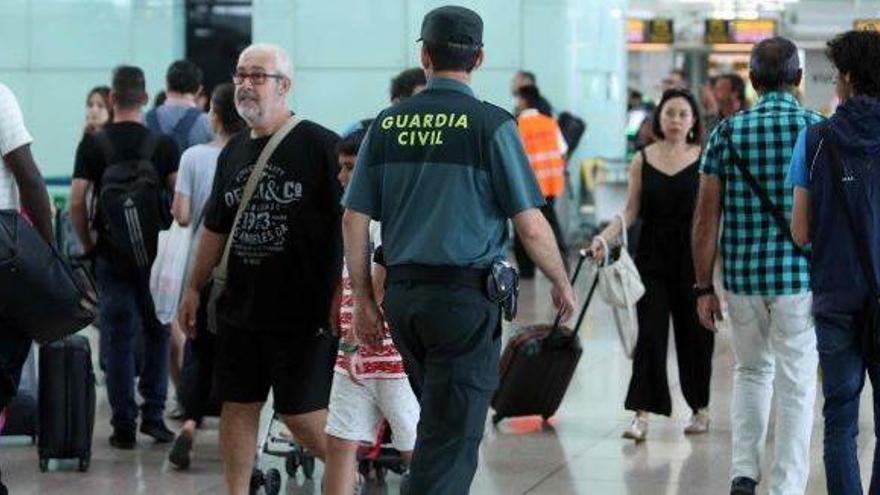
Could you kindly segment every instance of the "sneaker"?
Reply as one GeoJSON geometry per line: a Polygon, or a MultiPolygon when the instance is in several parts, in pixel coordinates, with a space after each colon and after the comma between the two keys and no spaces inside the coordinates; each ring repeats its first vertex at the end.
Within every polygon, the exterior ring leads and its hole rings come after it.
{"type": "Polygon", "coordinates": [[[755,495],[756,491],[757,481],[746,477],[737,477],[732,480],[731,486],[730,495],[755,495]]]}
{"type": "Polygon", "coordinates": [[[695,435],[707,433],[709,428],[709,416],[707,412],[700,410],[691,417],[689,424],[685,427],[684,432],[687,435],[695,435]]]}
{"type": "Polygon", "coordinates": [[[171,443],[175,438],[174,433],[165,426],[164,422],[158,421],[159,422],[141,423],[140,432],[153,438],[154,438],[157,443],[171,443]]]}
{"type": "Polygon", "coordinates": [[[135,448],[136,444],[136,438],[134,432],[125,432],[118,430],[114,430],[113,434],[110,436],[109,441],[110,445],[114,448],[122,450],[131,450],[135,448]]]}
{"type": "Polygon", "coordinates": [[[637,415],[632,421],[629,427],[622,433],[622,438],[635,440],[637,442],[641,442],[645,440],[648,427],[647,426],[647,421],[645,417],[637,415]]]}
{"type": "Polygon", "coordinates": [[[181,470],[185,470],[189,468],[191,460],[191,454],[193,443],[193,438],[188,432],[181,432],[175,439],[168,456],[169,462],[177,468],[181,470]]]}

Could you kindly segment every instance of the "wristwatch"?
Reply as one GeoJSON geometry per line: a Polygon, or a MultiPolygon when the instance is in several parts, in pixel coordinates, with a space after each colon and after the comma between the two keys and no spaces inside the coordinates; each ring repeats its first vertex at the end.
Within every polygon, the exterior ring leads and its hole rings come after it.
{"type": "Polygon", "coordinates": [[[698,298],[709,295],[714,295],[715,293],[713,285],[704,286],[700,286],[695,284],[692,289],[695,297],[698,298]]]}

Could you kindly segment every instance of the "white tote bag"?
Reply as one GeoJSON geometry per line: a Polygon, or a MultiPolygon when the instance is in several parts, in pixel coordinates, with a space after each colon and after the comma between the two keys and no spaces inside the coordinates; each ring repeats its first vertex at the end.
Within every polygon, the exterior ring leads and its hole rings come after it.
{"type": "Polygon", "coordinates": [[[610,250],[607,242],[603,238],[598,237],[604,248],[605,256],[604,264],[599,268],[599,277],[597,289],[602,298],[611,306],[621,343],[627,356],[631,358],[634,350],[638,332],[638,326],[636,310],[636,304],[646,291],[641,279],[638,270],[628,252],[628,242],[626,224],[623,215],[618,215],[614,218],[621,221],[621,229],[622,245],[617,259],[612,262],[610,250]]]}
{"type": "Polygon", "coordinates": [[[192,232],[190,227],[182,227],[175,221],[169,229],[159,233],[157,255],[151,268],[150,289],[154,303],[157,319],[163,324],[170,324],[176,313],[186,275],[187,265],[192,238],[192,232]]]}

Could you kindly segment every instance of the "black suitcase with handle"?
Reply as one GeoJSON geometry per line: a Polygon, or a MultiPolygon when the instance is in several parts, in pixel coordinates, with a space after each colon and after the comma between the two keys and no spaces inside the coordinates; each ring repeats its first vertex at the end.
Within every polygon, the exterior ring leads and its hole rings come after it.
{"type": "Polygon", "coordinates": [[[38,451],[41,472],[47,472],[49,459],[77,459],[79,470],[83,472],[87,471],[90,463],[92,439],[95,419],[95,380],[89,343],[84,336],[74,335],[41,347],[39,363],[39,430],[38,451]]]}
{"type": "MultiPolygon", "coordinates": [[[[519,416],[540,415],[546,420],[555,414],[570,383],[583,351],[577,333],[582,323],[598,282],[598,276],[591,286],[573,329],[561,325],[558,315],[553,325],[538,325],[523,328],[513,335],[503,351],[499,367],[500,383],[491,403],[494,410],[493,424],[497,425],[502,419],[519,416]]],[[[572,279],[574,285],[587,257],[587,251],[582,251],[572,279]]]]}

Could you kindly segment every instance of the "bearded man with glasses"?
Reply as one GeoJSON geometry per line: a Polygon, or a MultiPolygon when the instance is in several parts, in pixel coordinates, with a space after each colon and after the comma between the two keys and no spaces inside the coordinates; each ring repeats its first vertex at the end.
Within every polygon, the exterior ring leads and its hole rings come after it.
{"type": "Polygon", "coordinates": [[[236,109],[250,129],[231,139],[220,155],[212,193],[204,215],[204,231],[199,243],[195,265],[179,311],[179,322],[191,338],[195,336],[198,311],[206,305],[218,336],[214,392],[222,403],[220,443],[229,494],[247,494],[255,455],[260,412],[271,387],[274,399],[274,408],[299,441],[317,457],[323,460],[326,448],[324,431],[337,344],[331,328],[330,307],[341,272],[341,186],[335,177],[337,170],[334,149],[339,136],[315,123],[298,120],[287,107],[286,98],[292,87],[293,70],[290,58],[279,46],[255,43],[241,53],[234,75],[236,109]],[[213,273],[214,291],[208,288],[213,273]]]}

